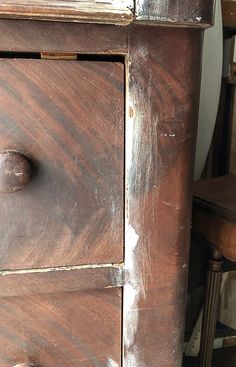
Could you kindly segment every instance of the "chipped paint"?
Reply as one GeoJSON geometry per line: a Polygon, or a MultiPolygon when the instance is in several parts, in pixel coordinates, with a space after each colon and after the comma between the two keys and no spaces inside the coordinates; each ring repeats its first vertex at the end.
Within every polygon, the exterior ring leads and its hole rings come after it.
{"type": "Polygon", "coordinates": [[[117,8],[122,7],[126,7],[130,9],[133,9],[134,7],[134,1],[132,0],[95,0],[95,3],[109,4],[117,8]]]}
{"type": "Polygon", "coordinates": [[[159,16],[162,14],[168,14],[169,7],[171,2],[171,0],[158,0],[152,1],[152,8],[150,5],[148,1],[146,0],[137,0],[136,5],[136,12],[138,15],[137,19],[139,19],[146,20],[144,19],[153,20],[159,20],[159,19],[163,21],[171,21],[168,16],[159,16]],[[152,9],[151,13],[150,9],[152,9]]]}
{"type": "MultiPolygon", "coordinates": [[[[125,268],[129,275],[129,281],[124,287],[124,298],[123,309],[124,315],[123,338],[124,347],[123,350],[123,363],[124,367],[131,367],[138,366],[138,353],[135,353],[134,347],[135,337],[138,327],[138,303],[140,295],[140,291],[138,281],[138,268],[136,263],[135,254],[139,240],[139,236],[135,229],[130,222],[130,210],[129,206],[130,202],[129,193],[130,188],[129,185],[130,176],[133,162],[133,151],[135,147],[134,124],[136,118],[135,113],[135,108],[130,99],[128,99],[128,104],[126,120],[126,140],[125,144],[126,160],[126,201],[125,224],[125,268]],[[133,114],[129,114],[131,110],[133,114]]],[[[128,90],[126,95],[129,95],[128,90]]]]}
{"type": "Polygon", "coordinates": [[[108,358],[108,360],[107,367],[119,367],[119,364],[112,359],[113,358],[108,358]]]}
{"type": "Polygon", "coordinates": [[[173,133],[174,134],[162,133],[159,135],[166,137],[174,137],[177,135],[173,133]]]}
{"type": "Polygon", "coordinates": [[[137,331],[138,325],[138,302],[140,297],[141,291],[139,285],[138,278],[139,280],[138,272],[138,268],[136,264],[135,255],[135,250],[139,241],[139,237],[134,228],[128,223],[126,223],[125,233],[126,243],[126,248],[125,267],[129,273],[129,282],[125,285],[124,290],[124,313],[125,317],[124,336],[124,344],[125,348],[124,363],[125,367],[133,367],[138,364],[138,353],[134,353],[135,349],[134,347],[135,337],[137,331]]]}
{"type": "Polygon", "coordinates": [[[22,176],[23,174],[23,172],[17,172],[16,171],[15,176],[22,176]]]}
{"type": "MultiPolygon", "coordinates": [[[[132,187],[130,180],[131,180],[133,164],[133,156],[134,152],[137,148],[138,143],[136,134],[139,134],[139,123],[142,118],[136,115],[136,110],[132,100],[128,98],[126,114],[126,140],[125,144],[126,158],[126,201],[125,224],[125,268],[128,274],[129,278],[124,287],[124,297],[123,310],[124,314],[123,339],[124,346],[123,351],[123,367],[129,367],[140,366],[139,352],[135,345],[135,337],[138,329],[139,317],[138,305],[140,297],[144,296],[144,288],[142,285],[142,279],[139,273],[140,269],[137,263],[137,255],[139,239],[139,235],[130,221],[130,204],[132,187]]],[[[143,57],[146,53],[145,49],[143,51],[143,57]]],[[[128,90],[126,95],[129,96],[128,90]]]]}

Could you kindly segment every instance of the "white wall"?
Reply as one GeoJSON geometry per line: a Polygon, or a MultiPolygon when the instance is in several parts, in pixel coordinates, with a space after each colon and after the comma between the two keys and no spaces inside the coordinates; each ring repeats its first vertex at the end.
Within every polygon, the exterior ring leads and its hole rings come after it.
{"type": "Polygon", "coordinates": [[[215,22],[215,26],[205,31],[203,52],[202,77],[200,104],[197,141],[197,146],[195,166],[195,179],[199,179],[203,170],[206,161],[212,137],[217,114],[220,91],[222,71],[223,49],[222,20],[221,5],[221,1],[217,0],[216,3],[215,22]]]}

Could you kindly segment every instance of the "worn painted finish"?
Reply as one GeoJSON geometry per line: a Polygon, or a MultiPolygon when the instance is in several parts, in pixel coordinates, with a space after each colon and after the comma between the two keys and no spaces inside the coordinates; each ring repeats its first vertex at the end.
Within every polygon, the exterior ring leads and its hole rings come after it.
{"type": "Polygon", "coordinates": [[[165,23],[175,25],[180,25],[202,27],[206,27],[212,25],[214,20],[214,0],[145,0],[136,0],[135,15],[136,21],[148,22],[165,23]]]}
{"type": "Polygon", "coordinates": [[[134,26],[131,28],[129,62],[126,137],[126,246],[125,264],[129,274],[129,282],[124,288],[124,367],[180,367],[182,358],[182,340],[184,328],[185,294],[187,280],[189,236],[191,215],[191,187],[193,168],[193,157],[195,137],[200,74],[201,33],[182,29],[168,29],[134,26]]]}
{"type": "Polygon", "coordinates": [[[122,63],[105,62],[52,60],[6,58],[0,60],[0,151],[12,150],[21,152],[31,162],[32,178],[29,184],[23,189],[14,193],[1,193],[0,210],[0,269],[21,269],[70,265],[123,262],[123,181],[124,169],[123,165],[124,149],[124,69],[122,63]]]}

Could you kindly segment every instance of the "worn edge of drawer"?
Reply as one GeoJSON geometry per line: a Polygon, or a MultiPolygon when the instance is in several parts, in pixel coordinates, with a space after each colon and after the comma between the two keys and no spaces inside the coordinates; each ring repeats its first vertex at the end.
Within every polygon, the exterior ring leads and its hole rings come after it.
{"type": "Polygon", "coordinates": [[[37,294],[48,294],[52,293],[102,289],[122,287],[126,281],[126,273],[123,264],[101,264],[93,265],[71,266],[63,267],[17,270],[7,271],[9,270],[0,271],[0,297],[23,296],[37,294]]]}

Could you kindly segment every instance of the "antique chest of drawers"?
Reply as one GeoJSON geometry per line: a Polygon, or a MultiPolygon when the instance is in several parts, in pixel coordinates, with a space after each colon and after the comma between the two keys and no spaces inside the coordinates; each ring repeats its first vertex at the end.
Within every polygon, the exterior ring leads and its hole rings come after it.
{"type": "Polygon", "coordinates": [[[191,202],[191,188],[200,78],[202,35],[204,29],[212,24],[213,12],[213,1],[178,0],[166,1],[106,1],[13,1],[3,0],[0,5],[0,269],[0,367],[181,367],[191,202]]]}

